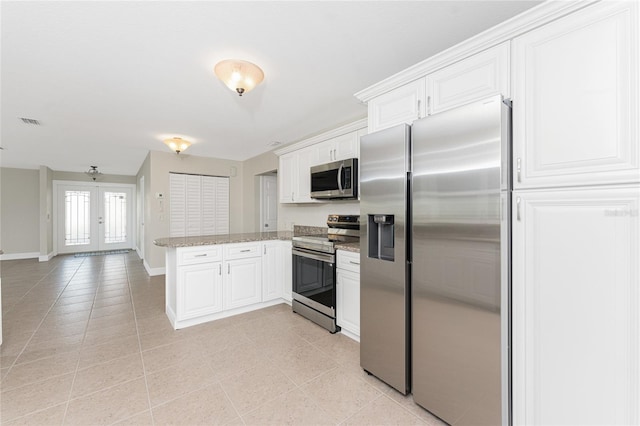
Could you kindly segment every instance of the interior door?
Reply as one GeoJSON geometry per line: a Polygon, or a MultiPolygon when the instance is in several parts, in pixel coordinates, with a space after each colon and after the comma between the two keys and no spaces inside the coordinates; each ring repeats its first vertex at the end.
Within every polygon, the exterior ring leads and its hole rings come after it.
{"type": "Polygon", "coordinates": [[[58,229],[58,254],[132,248],[132,195],[133,191],[130,187],[103,185],[87,185],[79,183],[58,185],[57,201],[58,207],[57,223],[58,229]]]}
{"type": "Polygon", "coordinates": [[[261,176],[261,231],[264,232],[277,230],[277,206],[278,202],[277,189],[277,180],[276,176],[261,176]]]}

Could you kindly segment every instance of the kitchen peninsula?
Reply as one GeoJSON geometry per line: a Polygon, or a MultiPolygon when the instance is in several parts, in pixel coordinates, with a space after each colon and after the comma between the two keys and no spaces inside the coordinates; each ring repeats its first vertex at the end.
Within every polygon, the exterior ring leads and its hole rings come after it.
{"type": "Polygon", "coordinates": [[[161,238],[154,241],[155,245],[166,248],[166,272],[165,287],[166,313],[174,329],[178,329],[258,309],[285,302],[291,303],[291,239],[294,232],[286,231],[161,238]]]}

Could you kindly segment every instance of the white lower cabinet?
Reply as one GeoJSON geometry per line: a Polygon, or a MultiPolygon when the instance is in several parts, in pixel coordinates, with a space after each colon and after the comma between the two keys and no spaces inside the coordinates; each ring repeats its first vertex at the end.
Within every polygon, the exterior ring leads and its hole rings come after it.
{"type": "Polygon", "coordinates": [[[210,262],[206,263],[189,265],[179,267],[177,276],[178,284],[177,288],[178,292],[177,298],[180,302],[177,306],[177,316],[181,318],[188,319],[222,311],[223,307],[222,298],[222,276],[221,274],[222,262],[210,262]]]}
{"type": "Polygon", "coordinates": [[[513,282],[512,289],[513,317],[513,399],[515,425],[569,425],[588,424],[627,425],[640,423],[640,215],[640,186],[613,187],[536,191],[516,191],[513,196],[513,282]]]}
{"type": "Polygon", "coordinates": [[[336,296],[337,324],[341,327],[343,332],[347,332],[349,336],[359,340],[360,330],[360,275],[359,271],[360,263],[360,257],[359,253],[348,252],[341,250],[337,250],[336,289],[337,293],[336,296]]]}
{"type": "Polygon", "coordinates": [[[291,243],[284,241],[272,241],[263,244],[262,265],[262,300],[267,301],[282,298],[289,301],[291,300],[291,276],[292,272],[291,261],[291,243]]]}
{"type": "Polygon", "coordinates": [[[182,328],[217,319],[265,307],[286,301],[291,302],[291,241],[273,241],[177,248],[167,248],[166,261],[166,313],[175,329],[182,328]]]}
{"type": "Polygon", "coordinates": [[[225,310],[236,308],[261,302],[262,300],[262,282],[261,257],[254,257],[252,258],[233,260],[225,262],[226,275],[224,280],[223,305],[225,310]]]}

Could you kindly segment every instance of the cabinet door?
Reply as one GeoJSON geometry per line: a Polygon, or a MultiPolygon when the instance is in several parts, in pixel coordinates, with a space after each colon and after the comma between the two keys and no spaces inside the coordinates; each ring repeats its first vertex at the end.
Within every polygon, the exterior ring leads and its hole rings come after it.
{"type": "Polygon", "coordinates": [[[278,173],[280,188],[280,193],[279,197],[281,203],[293,203],[295,196],[294,190],[297,186],[297,155],[293,152],[280,156],[279,161],[279,168],[278,173]]]}
{"type": "Polygon", "coordinates": [[[640,292],[638,287],[640,266],[640,218],[638,212],[640,200],[640,186],[626,188],[514,192],[513,227],[513,368],[514,424],[521,425],[582,424],[638,424],[640,408],[640,292]]]}
{"type": "Polygon", "coordinates": [[[222,265],[219,261],[214,263],[205,263],[178,267],[177,304],[177,320],[182,320],[199,317],[205,315],[218,312],[222,310],[222,265]]]}
{"type": "Polygon", "coordinates": [[[297,158],[297,189],[293,192],[295,192],[294,200],[297,202],[313,202],[310,196],[310,169],[312,161],[313,152],[312,147],[309,147],[296,151],[297,158]]]}
{"type": "Polygon", "coordinates": [[[283,298],[288,301],[292,301],[292,277],[293,273],[292,256],[292,243],[289,241],[285,241],[281,243],[283,251],[283,269],[284,273],[283,278],[283,298]]]}
{"type": "Polygon", "coordinates": [[[337,320],[338,325],[358,336],[360,335],[360,274],[339,269],[337,271],[337,292],[336,296],[337,320]]]}
{"type": "Polygon", "coordinates": [[[262,302],[261,290],[261,280],[262,276],[261,265],[261,257],[256,258],[240,259],[225,262],[224,267],[226,274],[224,286],[224,309],[231,309],[262,302]]]}
{"type": "Polygon", "coordinates": [[[368,128],[370,133],[404,123],[410,124],[415,120],[426,116],[426,98],[425,79],[421,78],[370,100],[368,103],[368,128]]]}
{"type": "Polygon", "coordinates": [[[354,158],[357,158],[359,153],[359,140],[357,130],[349,133],[342,135],[332,139],[334,148],[333,156],[335,160],[342,160],[354,158]]]}
{"type": "Polygon", "coordinates": [[[262,301],[269,301],[282,297],[285,271],[284,253],[283,247],[278,240],[273,242],[264,243],[263,247],[262,264],[262,301]]]}
{"type": "Polygon", "coordinates": [[[501,94],[507,99],[510,95],[509,70],[509,42],[505,42],[499,45],[446,67],[427,76],[427,94],[430,98],[427,103],[429,110],[426,114],[432,114],[440,112],[469,103],[496,95],[501,94]]]}
{"type": "Polygon", "coordinates": [[[515,177],[515,188],[634,182],[640,181],[639,163],[638,118],[639,73],[638,64],[638,2],[601,2],[553,22],[513,40],[513,89],[515,177]]]}
{"type": "Polygon", "coordinates": [[[326,141],[312,145],[310,148],[313,152],[310,162],[312,166],[315,165],[324,164],[329,162],[334,161],[335,144],[334,144],[332,139],[326,141]]]}

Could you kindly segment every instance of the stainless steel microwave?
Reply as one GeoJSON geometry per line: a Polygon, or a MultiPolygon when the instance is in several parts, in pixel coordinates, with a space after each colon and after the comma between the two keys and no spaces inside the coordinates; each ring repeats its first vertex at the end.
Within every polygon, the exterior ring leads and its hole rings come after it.
{"type": "Polygon", "coordinates": [[[351,158],[353,159],[342,160],[311,167],[310,173],[311,189],[311,198],[320,199],[353,199],[357,198],[358,176],[358,158],[351,158]]]}

